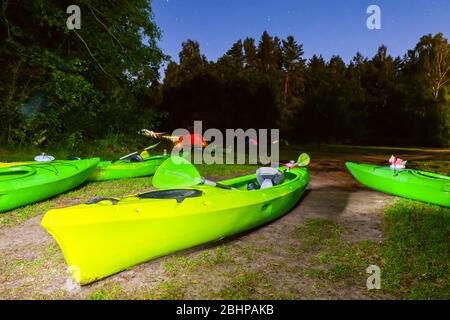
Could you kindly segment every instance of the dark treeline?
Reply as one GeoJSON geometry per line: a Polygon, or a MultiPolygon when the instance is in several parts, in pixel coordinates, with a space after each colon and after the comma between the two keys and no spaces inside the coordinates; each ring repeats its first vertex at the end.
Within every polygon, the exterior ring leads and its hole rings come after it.
{"type": "Polygon", "coordinates": [[[74,3],[68,0],[4,1],[0,18],[0,145],[42,145],[53,144],[72,148],[88,144],[95,140],[116,138],[123,145],[123,139],[135,138],[139,129],[146,128],[164,131],[180,127],[191,127],[194,120],[203,120],[205,128],[280,128],[282,138],[290,142],[329,142],[363,144],[449,146],[449,110],[450,46],[442,34],[426,35],[402,57],[391,57],[383,45],[372,59],[357,54],[348,65],[337,55],[326,61],[319,55],[308,60],[304,58],[302,45],[293,38],[279,39],[264,32],[259,40],[248,38],[237,41],[218,61],[210,62],[202,54],[198,42],[188,40],[183,43],[179,63],[169,62],[163,82],[159,81],[158,69],[167,58],[156,44],[161,33],[154,21],[151,6],[147,0],[131,0],[110,5],[102,0],[77,0],[82,13],[81,29],[68,30],[66,8],[74,3]]]}
{"type": "Polygon", "coordinates": [[[169,112],[165,127],[186,127],[192,125],[194,120],[203,120],[204,127],[227,128],[280,128],[282,137],[290,141],[396,145],[449,146],[449,108],[450,46],[442,34],[423,36],[414,49],[408,51],[403,58],[389,56],[386,46],[380,46],[377,53],[370,59],[357,53],[348,65],[337,55],[327,61],[317,54],[308,60],[304,59],[302,45],[291,36],[281,40],[264,32],[259,40],[248,38],[238,41],[216,62],[209,62],[201,52],[199,43],[192,40],[184,41],[179,57],[180,63],[170,62],[166,70],[164,81],[160,90],[160,109],[169,112]]]}

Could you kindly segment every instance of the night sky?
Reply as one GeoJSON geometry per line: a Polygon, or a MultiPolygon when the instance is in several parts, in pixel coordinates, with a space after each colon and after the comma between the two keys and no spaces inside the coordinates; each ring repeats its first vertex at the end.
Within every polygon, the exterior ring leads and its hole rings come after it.
{"type": "Polygon", "coordinates": [[[421,36],[428,33],[443,32],[448,39],[450,28],[450,0],[444,0],[388,0],[384,1],[376,0],[369,1],[359,0],[334,1],[326,0],[159,0],[153,0],[152,4],[157,25],[161,28],[163,33],[160,45],[165,53],[177,61],[182,42],[189,38],[199,41],[202,53],[210,60],[215,60],[226,52],[236,40],[251,36],[258,41],[263,31],[267,30],[272,36],[276,35],[283,38],[292,34],[298,42],[303,44],[306,58],[310,58],[314,53],[321,54],[328,60],[334,53],[339,55],[348,63],[357,51],[368,57],[372,57],[381,43],[388,47],[388,53],[395,56],[405,54],[407,50],[413,48],[421,36]],[[366,26],[367,15],[366,10],[370,4],[377,4],[381,9],[381,30],[369,30],[366,26]]]}

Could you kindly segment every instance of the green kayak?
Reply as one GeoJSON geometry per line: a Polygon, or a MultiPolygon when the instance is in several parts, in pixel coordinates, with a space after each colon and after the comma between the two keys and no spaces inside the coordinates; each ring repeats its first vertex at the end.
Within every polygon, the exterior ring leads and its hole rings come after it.
{"type": "MultiPolygon", "coordinates": [[[[40,224],[55,238],[61,248],[72,275],[80,284],[86,284],[118,272],[145,261],[177,251],[224,238],[256,227],[278,218],[292,209],[303,194],[309,182],[309,173],[306,167],[287,168],[282,166],[279,173],[284,179],[278,184],[263,189],[264,181],[260,189],[249,189],[258,180],[255,174],[222,181],[213,186],[204,183],[180,189],[162,189],[123,198],[99,198],[80,205],[48,211],[40,224]]],[[[181,170],[168,173],[173,177],[185,174],[181,170]]],[[[155,179],[159,177],[161,171],[156,172],[155,179]]]]}
{"type": "Polygon", "coordinates": [[[142,162],[134,162],[129,159],[114,161],[100,161],[95,170],[92,174],[88,179],[88,181],[99,181],[120,179],[138,177],[149,176],[154,174],[156,170],[161,163],[169,156],[161,155],[144,158],[142,162]]]}
{"type": "Polygon", "coordinates": [[[388,167],[379,166],[367,164],[360,164],[347,162],[346,165],[351,174],[360,182],[370,188],[379,191],[402,197],[408,198],[438,205],[446,207],[450,207],[450,177],[423,171],[409,169],[397,170],[394,175],[394,171],[388,167]]]}
{"type": "Polygon", "coordinates": [[[0,212],[6,211],[51,197],[69,190],[83,183],[92,173],[99,161],[98,157],[93,159],[70,161],[55,161],[43,163],[34,162],[13,166],[0,168],[0,212]]]}

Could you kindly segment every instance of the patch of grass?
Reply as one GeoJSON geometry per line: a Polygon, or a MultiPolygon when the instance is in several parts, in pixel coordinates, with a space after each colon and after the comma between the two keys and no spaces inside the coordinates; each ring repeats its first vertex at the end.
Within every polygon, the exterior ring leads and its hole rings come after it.
{"type": "Polygon", "coordinates": [[[319,279],[322,278],[325,271],[325,270],[319,268],[309,267],[302,270],[304,275],[311,278],[315,278],[319,279]]]}
{"type": "Polygon", "coordinates": [[[300,270],[301,274],[317,281],[316,285],[323,286],[335,285],[340,286],[357,286],[363,289],[367,278],[366,268],[371,264],[378,265],[381,269],[381,291],[367,291],[368,294],[386,293],[402,299],[450,299],[450,267],[450,209],[426,204],[410,200],[400,199],[393,205],[386,208],[384,216],[385,224],[385,241],[381,243],[367,240],[356,242],[344,241],[341,236],[350,230],[328,220],[318,219],[306,221],[304,225],[295,227],[291,234],[298,240],[298,245],[287,246],[288,255],[308,255],[311,267],[300,270]]]}
{"type": "Polygon", "coordinates": [[[267,299],[276,300],[296,300],[297,298],[295,291],[295,289],[291,288],[290,288],[287,293],[274,293],[268,296],[267,299]]]}
{"type": "Polygon", "coordinates": [[[89,300],[114,300],[118,298],[122,290],[121,286],[119,284],[115,284],[111,289],[100,289],[95,291],[87,296],[88,301],[89,300]]]}
{"type": "Polygon", "coordinates": [[[299,238],[300,248],[296,248],[305,252],[313,250],[318,247],[324,245],[336,245],[336,243],[339,239],[341,234],[349,232],[348,228],[343,227],[334,222],[330,220],[324,219],[308,219],[303,225],[294,227],[291,235],[295,238],[299,238]]]}
{"type": "Polygon", "coordinates": [[[218,176],[225,177],[245,175],[254,173],[259,166],[257,165],[233,164],[213,164],[215,165],[199,164],[201,165],[196,165],[196,167],[202,175],[210,177],[214,177],[218,176]]]}
{"type": "Polygon", "coordinates": [[[173,276],[177,273],[177,268],[175,263],[171,261],[165,261],[163,264],[164,271],[168,274],[168,275],[173,276]]]}
{"type": "Polygon", "coordinates": [[[379,264],[380,259],[379,252],[379,244],[371,241],[355,242],[345,241],[340,237],[344,234],[350,232],[348,228],[339,225],[335,222],[324,219],[313,219],[305,221],[304,225],[294,228],[293,233],[299,240],[299,246],[290,247],[289,251],[293,254],[308,254],[311,265],[321,267],[309,267],[302,270],[302,274],[307,277],[315,279],[326,284],[345,285],[356,285],[361,287],[365,285],[365,270],[371,264],[379,264]]]}
{"type": "Polygon", "coordinates": [[[223,245],[224,246],[217,247],[214,252],[213,254],[207,254],[203,256],[203,264],[209,267],[221,264],[233,263],[234,261],[233,257],[232,256],[228,247],[223,245]]]}
{"type": "Polygon", "coordinates": [[[410,200],[400,199],[393,205],[386,208],[384,214],[386,226],[386,239],[383,253],[386,263],[382,270],[382,286],[399,298],[416,299],[450,299],[449,257],[450,251],[450,209],[426,204],[410,200]]]}
{"type": "Polygon", "coordinates": [[[210,252],[208,251],[204,251],[194,257],[190,258],[183,256],[174,257],[169,260],[164,262],[163,265],[164,270],[168,275],[172,277],[176,276],[181,273],[192,272],[197,271],[197,269],[202,270],[201,268],[210,268],[214,266],[220,265],[224,265],[228,263],[234,263],[234,260],[230,252],[230,249],[226,246],[220,246],[210,252]]]}
{"type": "Polygon", "coordinates": [[[7,259],[9,260],[2,259],[0,263],[2,271],[6,277],[12,277],[16,276],[20,274],[26,274],[35,277],[41,276],[50,270],[50,266],[62,262],[63,258],[57,254],[58,250],[56,243],[51,243],[43,249],[43,251],[39,253],[39,255],[33,259],[18,258],[14,259],[7,259]]]}
{"type": "Polygon", "coordinates": [[[258,251],[257,250],[256,246],[252,245],[246,245],[242,247],[241,247],[239,251],[239,255],[243,257],[248,261],[253,261],[256,259],[258,251]]]}
{"type": "Polygon", "coordinates": [[[195,259],[190,259],[186,257],[182,256],[181,256],[177,258],[177,263],[182,269],[189,270],[191,271],[195,269],[199,263],[199,261],[195,259]]]}
{"type": "Polygon", "coordinates": [[[179,281],[172,281],[168,280],[162,282],[155,287],[150,294],[144,296],[144,299],[159,300],[176,300],[185,299],[186,293],[186,289],[184,285],[179,281]]]}
{"type": "Polygon", "coordinates": [[[237,300],[242,300],[251,299],[253,295],[257,294],[257,286],[265,280],[261,273],[255,272],[242,272],[237,275],[231,279],[229,285],[224,288],[219,292],[219,296],[224,299],[237,300]]]}

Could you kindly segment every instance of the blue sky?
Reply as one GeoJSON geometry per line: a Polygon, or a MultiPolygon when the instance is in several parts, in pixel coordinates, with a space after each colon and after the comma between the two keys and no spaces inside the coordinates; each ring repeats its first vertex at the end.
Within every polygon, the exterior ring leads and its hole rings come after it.
{"type": "Polygon", "coordinates": [[[165,53],[177,61],[182,42],[189,38],[199,41],[202,51],[209,60],[215,60],[226,52],[236,40],[250,36],[258,40],[264,30],[283,38],[292,34],[299,43],[303,44],[306,58],[310,58],[314,53],[321,54],[328,60],[333,54],[338,54],[348,63],[358,50],[365,56],[372,57],[381,43],[388,47],[388,53],[395,56],[404,54],[409,49],[413,48],[421,36],[428,33],[443,32],[448,39],[450,28],[450,0],[427,1],[423,0],[398,0],[382,1],[348,0],[344,1],[316,0],[277,0],[153,0],[152,5],[157,25],[161,28],[163,33],[160,45],[165,53]],[[366,10],[370,4],[378,5],[381,10],[381,30],[369,30],[366,26],[367,15],[366,10]]]}

